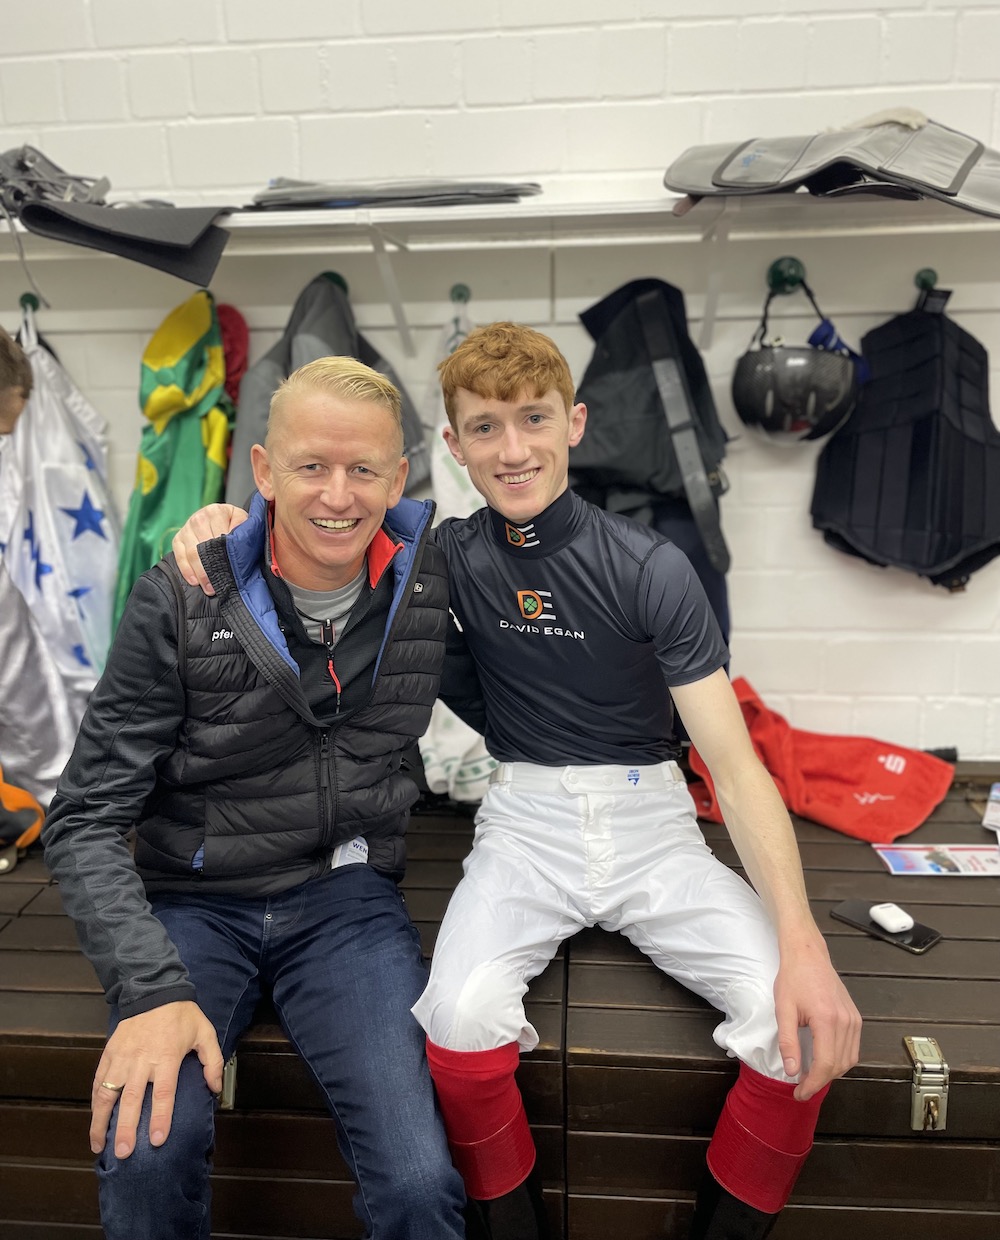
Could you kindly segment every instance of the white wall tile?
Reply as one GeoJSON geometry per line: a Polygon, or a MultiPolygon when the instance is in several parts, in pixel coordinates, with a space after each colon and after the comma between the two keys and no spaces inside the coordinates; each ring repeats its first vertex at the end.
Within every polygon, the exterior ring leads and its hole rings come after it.
{"type": "Polygon", "coordinates": [[[88,19],[86,0],[49,0],[44,4],[19,4],[8,10],[3,26],[2,54],[6,56],[30,55],[35,53],[80,51],[94,46],[88,19]]]}
{"type": "Polygon", "coordinates": [[[565,157],[565,119],[563,109],[537,106],[529,109],[483,110],[445,113],[429,116],[427,121],[430,137],[431,170],[435,176],[453,177],[490,175],[526,177],[530,179],[542,172],[562,169],[565,157]]]}
{"type": "Polygon", "coordinates": [[[197,187],[211,182],[221,187],[255,185],[262,188],[272,176],[297,176],[297,147],[295,122],[277,118],[217,121],[201,121],[167,126],[167,137],[174,180],[180,187],[197,187]]]}
{"type": "MultiPolygon", "coordinates": [[[[132,47],[137,49],[168,45],[182,45],[195,46],[219,43],[224,38],[217,0],[171,0],[170,4],[154,3],[136,3],[132,0],[91,0],[90,8],[97,45],[104,48],[132,47]]],[[[39,9],[51,7],[38,5],[39,9]]]]}
{"type": "Polygon", "coordinates": [[[920,743],[921,748],[956,748],[960,759],[998,751],[989,749],[990,701],[982,697],[949,696],[945,698],[928,698],[923,701],[920,743]]]}
{"type": "Polygon", "coordinates": [[[391,109],[396,104],[395,73],[391,55],[391,45],[386,43],[351,42],[327,47],[325,55],[329,97],[332,109],[343,111],[356,110],[377,111],[391,109]]]}
{"type": "Polygon", "coordinates": [[[190,58],[186,52],[155,52],[128,56],[126,65],[127,94],[132,115],[138,119],[173,119],[188,116],[192,108],[192,92],[190,58]]]}
{"type": "Polygon", "coordinates": [[[809,34],[807,25],[803,21],[779,20],[751,20],[741,24],[738,41],[739,69],[738,86],[745,91],[759,90],[770,91],[800,88],[806,84],[809,34]]]}
{"type": "Polygon", "coordinates": [[[0,64],[0,93],[3,99],[4,118],[7,125],[28,124],[32,126],[64,121],[65,115],[58,62],[53,59],[31,59],[0,64]]]}
{"type": "MultiPolygon", "coordinates": [[[[890,83],[913,83],[946,82],[952,79],[954,72],[956,44],[956,20],[953,14],[926,14],[895,14],[885,19],[883,81],[890,83]]],[[[995,49],[1000,54],[1000,42],[995,49]]]]}
{"type": "Polygon", "coordinates": [[[817,19],[810,24],[807,64],[807,79],[811,87],[869,86],[879,81],[880,71],[882,29],[878,17],[857,16],[844,18],[817,19]]]}
{"type": "Polygon", "coordinates": [[[480,0],[475,4],[470,4],[465,0],[434,0],[434,4],[418,5],[406,0],[361,0],[361,23],[365,32],[371,34],[424,34],[457,31],[491,31],[499,29],[499,0],[480,0]]]}
{"type": "Polygon", "coordinates": [[[527,102],[531,97],[531,69],[532,43],[526,37],[495,34],[483,37],[463,39],[460,48],[465,103],[472,106],[527,102]]]}
{"type": "Polygon", "coordinates": [[[603,30],[600,35],[600,58],[597,93],[606,98],[626,98],[648,96],[660,97],[665,89],[667,74],[667,48],[666,31],[660,26],[618,27],[603,30]]]}
{"type": "Polygon", "coordinates": [[[569,25],[591,26],[628,21],[636,15],[637,0],[500,0],[500,23],[505,28],[520,28],[525,29],[569,25]]]}
{"type": "Polygon", "coordinates": [[[44,152],[64,169],[75,174],[97,177],[105,176],[110,179],[114,198],[122,190],[151,188],[164,185],[168,181],[163,130],[160,125],[131,123],[96,127],[53,127],[46,130],[44,140],[44,152]]]}
{"type": "Polygon", "coordinates": [[[397,42],[394,46],[393,56],[399,103],[406,108],[444,107],[458,103],[462,93],[461,48],[457,39],[423,39],[397,42]]]}
{"type": "Polygon", "coordinates": [[[75,122],[118,121],[129,118],[128,100],[126,96],[124,64],[120,58],[111,56],[95,56],[85,59],[77,58],[60,61],[64,104],[67,116],[75,122]]]}
{"type": "Polygon", "coordinates": [[[593,98],[596,84],[599,80],[602,59],[612,53],[610,42],[602,32],[595,30],[575,30],[537,34],[532,41],[532,95],[539,100],[588,100],[593,98]]]}
{"type": "MultiPolygon", "coordinates": [[[[567,107],[563,112],[566,134],[566,165],[571,168],[580,167],[583,160],[593,161],[607,172],[622,169],[664,170],[671,151],[679,152],[701,140],[701,110],[694,104],[679,100],[663,101],[637,101],[631,102],[613,102],[567,107]]],[[[659,186],[661,171],[650,178],[649,184],[659,186]]]]}
{"type": "Polygon", "coordinates": [[[921,705],[918,697],[882,697],[867,695],[855,702],[850,734],[892,742],[913,748],[920,745],[921,715],[921,705]]]}
{"type": "Polygon", "coordinates": [[[959,13],[956,61],[956,79],[961,80],[995,83],[997,74],[998,53],[1000,53],[1000,14],[993,5],[991,11],[985,10],[959,13]]]}
{"type": "Polygon", "coordinates": [[[361,32],[358,0],[284,0],[279,4],[265,3],[261,0],[222,0],[226,36],[230,42],[266,43],[297,40],[325,40],[355,36],[361,32]]]}
{"type": "Polygon", "coordinates": [[[326,89],[322,49],[312,46],[260,48],[257,52],[261,89],[262,108],[266,112],[305,113],[325,110],[328,100],[326,89]]]}
{"type": "Polygon", "coordinates": [[[340,115],[323,118],[306,118],[300,122],[303,177],[323,180],[362,178],[383,179],[417,177],[428,174],[426,123],[420,115],[398,114],[368,117],[340,115]]]}
{"type": "Polygon", "coordinates": [[[255,115],[260,107],[257,58],[252,50],[243,47],[193,52],[190,59],[194,113],[200,117],[216,117],[227,116],[243,118],[255,115]]]}
{"type": "Polygon", "coordinates": [[[741,69],[739,25],[735,22],[714,22],[697,25],[680,25],[670,28],[668,38],[668,88],[672,94],[699,94],[736,91],[739,85],[741,69]]]}
{"type": "Polygon", "coordinates": [[[835,636],[823,643],[823,687],[830,691],[852,694],[864,699],[875,693],[899,695],[942,695],[952,693],[956,686],[956,666],[958,651],[954,644],[946,645],[932,637],[920,638],[897,637],[888,646],[885,640],[851,636],[835,636]]]}

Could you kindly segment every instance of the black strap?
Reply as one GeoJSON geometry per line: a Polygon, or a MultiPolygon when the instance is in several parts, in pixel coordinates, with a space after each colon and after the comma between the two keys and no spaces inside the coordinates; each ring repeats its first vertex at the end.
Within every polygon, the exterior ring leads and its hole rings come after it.
{"type": "Polygon", "coordinates": [[[635,303],[649,354],[661,404],[670,433],[686,496],[711,564],[719,573],[727,573],[731,558],[720,526],[718,504],[709,484],[695,429],[694,419],[697,415],[684,372],[679,362],[680,351],[668,310],[656,291],[642,294],[635,303]]]}

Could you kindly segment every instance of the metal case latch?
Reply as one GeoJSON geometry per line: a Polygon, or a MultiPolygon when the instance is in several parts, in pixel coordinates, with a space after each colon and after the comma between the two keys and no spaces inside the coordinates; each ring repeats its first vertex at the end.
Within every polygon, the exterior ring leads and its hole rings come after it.
{"type": "Polygon", "coordinates": [[[949,1069],[936,1039],[923,1036],[907,1036],[902,1039],[913,1066],[911,1105],[911,1129],[918,1131],[943,1131],[946,1126],[949,1079],[949,1069]]]}

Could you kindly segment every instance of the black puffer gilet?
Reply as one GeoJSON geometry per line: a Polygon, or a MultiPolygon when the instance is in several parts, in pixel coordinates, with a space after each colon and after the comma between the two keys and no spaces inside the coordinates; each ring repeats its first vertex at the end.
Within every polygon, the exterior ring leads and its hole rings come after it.
{"type": "Polygon", "coordinates": [[[258,495],[248,521],[226,538],[201,545],[202,560],[217,592],[213,598],[184,583],[170,558],[161,565],[173,583],[179,611],[179,661],[187,695],[186,717],[175,752],[166,760],[137,832],[136,864],[149,891],[202,889],[237,894],[270,895],[325,872],[336,844],[361,835],[369,842],[369,864],[396,878],[405,866],[404,831],[417,787],[400,768],[402,752],[426,729],[438,690],[448,618],[448,591],[443,554],[426,540],[433,506],[405,499],[387,515],[386,528],[403,545],[387,571],[394,573],[393,599],[369,700],[340,720],[324,727],[311,715],[259,564],[267,529],[265,505],[258,495]]]}

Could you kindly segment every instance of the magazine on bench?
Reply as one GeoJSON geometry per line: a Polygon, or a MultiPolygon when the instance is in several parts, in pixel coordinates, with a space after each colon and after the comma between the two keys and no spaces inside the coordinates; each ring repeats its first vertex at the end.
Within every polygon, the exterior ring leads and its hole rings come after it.
{"type": "Polygon", "coordinates": [[[873,844],[873,848],[891,874],[916,875],[985,876],[1000,877],[1000,847],[994,844],[975,845],[955,844],[895,844],[887,845],[873,844]]]}

